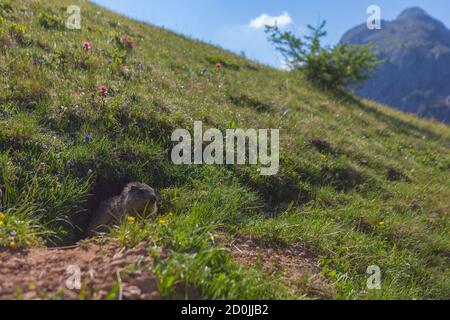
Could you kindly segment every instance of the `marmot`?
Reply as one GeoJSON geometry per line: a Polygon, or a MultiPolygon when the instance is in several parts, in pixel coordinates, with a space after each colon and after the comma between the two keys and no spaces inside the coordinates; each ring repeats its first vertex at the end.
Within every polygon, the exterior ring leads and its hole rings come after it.
{"type": "Polygon", "coordinates": [[[101,203],[87,229],[87,236],[89,237],[99,233],[107,232],[110,226],[117,225],[126,214],[133,215],[142,215],[146,217],[156,213],[157,209],[156,200],[157,202],[156,194],[153,188],[145,184],[134,182],[128,184],[123,190],[120,196],[113,197],[101,203]]]}

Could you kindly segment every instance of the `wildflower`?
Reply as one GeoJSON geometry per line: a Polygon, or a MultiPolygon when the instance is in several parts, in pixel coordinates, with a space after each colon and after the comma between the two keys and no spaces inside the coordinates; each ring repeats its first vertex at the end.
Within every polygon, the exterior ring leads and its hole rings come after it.
{"type": "Polygon", "coordinates": [[[101,96],[106,96],[106,95],[108,92],[108,88],[105,86],[103,85],[99,87],[99,92],[101,96]]]}
{"type": "Polygon", "coordinates": [[[88,143],[92,142],[93,138],[93,137],[92,133],[86,133],[84,137],[86,143],[88,143]]]}
{"type": "Polygon", "coordinates": [[[378,224],[381,226],[385,225],[385,222],[384,221],[380,221],[378,224]]]}
{"type": "Polygon", "coordinates": [[[15,250],[17,247],[17,245],[15,241],[11,241],[9,244],[10,249],[11,249],[15,250]]]}
{"type": "Polygon", "coordinates": [[[121,43],[127,47],[128,48],[132,48],[135,44],[135,42],[127,35],[122,35],[120,39],[121,43]]]}
{"type": "Polygon", "coordinates": [[[83,45],[83,49],[87,51],[89,51],[91,48],[91,46],[89,42],[84,42],[83,45]]]}
{"type": "Polygon", "coordinates": [[[0,220],[0,227],[4,225],[4,221],[0,220]]]}
{"type": "Polygon", "coordinates": [[[40,164],[39,162],[38,170],[45,170],[47,168],[47,164],[45,162],[41,162],[40,164]]]}
{"type": "Polygon", "coordinates": [[[286,106],[282,106],[280,109],[280,114],[281,116],[285,116],[288,112],[288,110],[286,106]]]}
{"type": "Polygon", "coordinates": [[[35,59],[34,57],[34,62],[39,65],[43,65],[45,63],[45,59],[42,57],[36,57],[35,59]]]}
{"type": "Polygon", "coordinates": [[[134,217],[129,215],[128,214],[126,218],[128,222],[133,222],[137,219],[134,217]]]}
{"type": "Polygon", "coordinates": [[[160,218],[159,220],[159,224],[163,225],[167,222],[162,218],[160,218]]]}
{"type": "Polygon", "coordinates": [[[232,111],[229,112],[230,116],[234,116],[234,112],[232,111]]]}
{"type": "Polygon", "coordinates": [[[222,64],[220,63],[216,63],[215,67],[217,68],[215,69],[221,69],[222,68],[222,64]]]}

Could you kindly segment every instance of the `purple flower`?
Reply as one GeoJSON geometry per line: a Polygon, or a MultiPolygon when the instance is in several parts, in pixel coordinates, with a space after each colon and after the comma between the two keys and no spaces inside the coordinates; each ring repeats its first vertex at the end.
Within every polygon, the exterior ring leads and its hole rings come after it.
{"type": "Polygon", "coordinates": [[[93,137],[92,133],[86,133],[84,137],[86,143],[88,143],[92,142],[93,138],[93,137]]]}

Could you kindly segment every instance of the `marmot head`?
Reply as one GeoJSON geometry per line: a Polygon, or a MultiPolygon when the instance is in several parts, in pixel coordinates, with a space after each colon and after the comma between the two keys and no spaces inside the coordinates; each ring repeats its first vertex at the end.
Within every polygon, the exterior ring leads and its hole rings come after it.
{"type": "Polygon", "coordinates": [[[124,207],[125,212],[129,214],[136,214],[141,215],[148,216],[155,213],[157,209],[156,203],[157,199],[154,189],[147,185],[142,183],[138,183],[134,182],[127,185],[122,192],[121,197],[122,203],[124,207]]]}

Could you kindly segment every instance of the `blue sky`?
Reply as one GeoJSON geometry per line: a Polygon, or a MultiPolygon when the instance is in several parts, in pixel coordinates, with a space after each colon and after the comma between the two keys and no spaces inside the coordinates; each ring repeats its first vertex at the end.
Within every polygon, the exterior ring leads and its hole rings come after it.
{"type": "Polygon", "coordinates": [[[239,53],[243,51],[249,58],[278,67],[281,67],[281,57],[267,42],[262,24],[277,17],[278,24],[285,24],[287,28],[302,33],[308,24],[316,25],[318,21],[323,19],[327,20],[328,37],[326,39],[327,44],[336,44],[344,32],[358,24],[366,22],[368,16],[366,12],[369,5],[375,4],[381,8],[382,19],[389,20],[395,19],[403,9],[417,5],[426,10],[429,14],[443,22],[448,28],[450,24],[450,0],[346,0],[340,1],[330,0],[179,0],[95,0],[93,2],[133,18],[151,23],[222,47],[239,53]]]}

